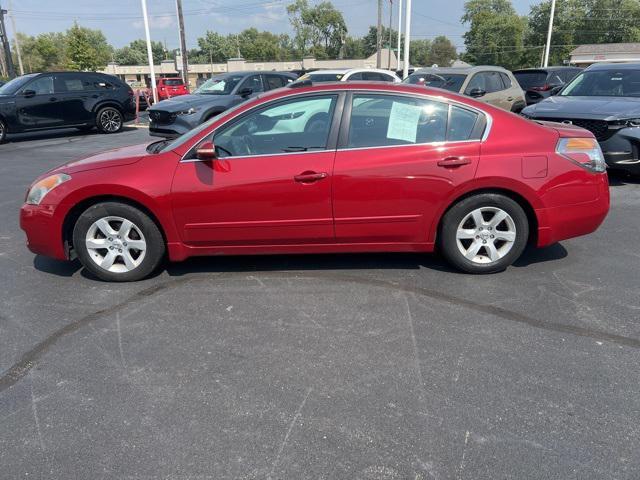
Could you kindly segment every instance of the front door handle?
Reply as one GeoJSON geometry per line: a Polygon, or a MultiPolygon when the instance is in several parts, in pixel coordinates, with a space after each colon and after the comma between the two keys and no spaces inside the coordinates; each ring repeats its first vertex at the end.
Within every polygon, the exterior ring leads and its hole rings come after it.
{"type": "Polygon", "coordinates": [[[306,171],[298,175],[294,176],[294,180],[299,183],[307,184],[322,180],[328,176],[328,174],[324,172],[319,173],[311,171],[306,171]]]}
{"type": "Polygon", "coordinates": [[[452,167],[460,167],[458,166],[466,165],[471,163],[471,159],[464,157],[459,157],[451,156],[437,162],[438,166],[451,168],[452,167]]]}

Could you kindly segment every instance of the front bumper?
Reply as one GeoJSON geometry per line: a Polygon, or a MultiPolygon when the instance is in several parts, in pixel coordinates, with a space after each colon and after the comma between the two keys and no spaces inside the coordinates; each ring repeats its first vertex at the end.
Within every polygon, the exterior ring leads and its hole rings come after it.
{"type": "Polygon", "coordinates": [[[636,127],[634,128],[623,128],[619,130],[607,139],[599,142],[608,166],[612,169],[625,171],[636,175],[640,175],[640,128],[636,127]]]}
{"type": "Polygon", "coordinates": [[[52,205],[34,205],[24,204],[20,211],[20,226],[27,236],[27,246],[32,253],[42,255],[62,260],[68,259],[68,252],[62,240],[62,224],[56,214],[56,207],[52,205]]]}
{"type": "Polygon", "coordinates": [[[185,133],[199,125],[199,118],[190,118],[190,115],[181,115],[176,117],[171,123],[162,122],[158,122],[150,119],[149,128],[150,135],[168,138],[175,138],[185,133]]]}

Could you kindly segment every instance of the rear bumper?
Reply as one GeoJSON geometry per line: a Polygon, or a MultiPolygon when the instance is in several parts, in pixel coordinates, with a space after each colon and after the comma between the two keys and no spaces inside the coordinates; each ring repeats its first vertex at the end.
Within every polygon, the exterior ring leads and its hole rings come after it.
{"type": "Polygon", "coordinates": [[[600,174],[595,176],[598,194],[594,200],[572,204],[562,205],[546,208],[536,209],[535,213],[538,220],[538,231],[537,246],[542,247],[555,243],[559,241],[592,233],[600,226],[608,214],[610,203],[608,180],[606,174],[600,174]]]}
{"type": "Polygon", "coordinates": [[[68,259],[67,252],[62,240],[62,227],[61,223],[55,214],[55,206],[49,205],[32,205],[24,204],[20,211],[20,227],[26,233],[27,239],[27,246],[31,252],[42,255],[62,260],[68,259]]]}

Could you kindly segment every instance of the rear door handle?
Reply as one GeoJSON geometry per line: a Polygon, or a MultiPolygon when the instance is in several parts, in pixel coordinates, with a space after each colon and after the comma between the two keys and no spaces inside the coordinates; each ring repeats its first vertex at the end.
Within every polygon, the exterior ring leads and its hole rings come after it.
{"type": "Polygon", "coordinates": [[[437,165],[443,167],[458,167],[464,165],[471,164],[471,159],[464,157],[459,157],[451,156],[453,157],[448,157],[444,159],[437,162],[437,165]]]}
{"type": "Polygon", "coordinates": [[[322,180],[329,175],[325,172],[321,172],[319,173],[311,171],[307,171],[295,176],[294,175],[294,180],[299,183],[307,184],[322,180]]]}

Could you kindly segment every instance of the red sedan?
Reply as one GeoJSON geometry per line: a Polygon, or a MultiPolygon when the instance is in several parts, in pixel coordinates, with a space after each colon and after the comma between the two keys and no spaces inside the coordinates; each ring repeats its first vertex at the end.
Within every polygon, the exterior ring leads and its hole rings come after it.
{"type": "Polygon", "coordinates": [[[503,270],[520,256],[527,243],[542,246],[595,231],[609,210],[609,190],[602,153],[591,132],[569,125],[536,123],[469,98],[440,90],[408,85],[346,82],[316,85],[294,84],[247,101],[176,139],[117,149],[63,165],[41,176],[30,188],[20,216],[32,252],[60,259],[79,258],[87,270],[104,280],[125,281],[143,279],[158,267],[165,254],[172,262],[198,255],[354,252],[432,252],[437,246],[450,263],[465,272],[486,273],[503,270]]]}

